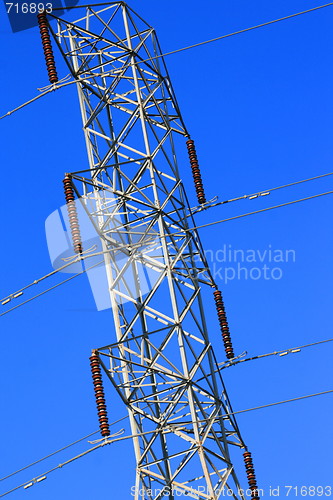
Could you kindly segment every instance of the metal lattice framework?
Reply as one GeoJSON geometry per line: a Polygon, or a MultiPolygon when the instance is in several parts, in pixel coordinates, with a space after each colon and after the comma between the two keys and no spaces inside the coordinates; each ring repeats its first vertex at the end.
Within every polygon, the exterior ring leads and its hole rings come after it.
{"type": "Polygon", "coordinates": [[[181,116],[165,65],[160,50],[155,31],[123,2],[116,2],[107,7],[86,7],[82,18],[72,23],[57,18],[57,30],[53,35],[72,74],[76,78],[90,169],[71,174],[75,189],[99,236],[104,260],[103,269],[107,279],[107,292],[115,326],[110,329],[110,344],[97,350],[102,365],[109,380],[128,409],[136,461],[135,499],[154,500],[183,496],[215,500],[227,494],[234,498],[244,498],[230,456],[230,448],[245,448],[233,415],[207,332],[201,290],[205,285],[214,289],[215,284],[209,272],[197,232],[189,229],[193,225],[185,192],[179,174],[175,150],[177,141],[189,136],[181,116]]]}

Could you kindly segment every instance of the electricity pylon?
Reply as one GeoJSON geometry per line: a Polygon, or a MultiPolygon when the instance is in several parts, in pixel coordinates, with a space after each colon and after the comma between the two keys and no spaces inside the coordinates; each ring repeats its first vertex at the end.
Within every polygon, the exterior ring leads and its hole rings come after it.
{"type": "Polygon", "coordinates": [[[76,192],[100,238],[103,267],[107,282],[106,292],[113,315],[113,323],[105,326],[110,329],[110,344],[95,350],[108,378],[128,410],[136,462],[135,499],[156,500],[183,496],[214,500],[226,495],[244,499],[229,452],[234,448],[245,448],[230,405],[208,334],[201,293],[203,287],[217,288],[207,265],[180,176],[176,156],[176,143],[188,136],[154,30],[123,2],[115,2],[106,7],[86,7],[81,18],[73,23],[57,18],[57,30],[51,31],[73,76],[76,80],[90,168],[69,174],[76,192]]]}

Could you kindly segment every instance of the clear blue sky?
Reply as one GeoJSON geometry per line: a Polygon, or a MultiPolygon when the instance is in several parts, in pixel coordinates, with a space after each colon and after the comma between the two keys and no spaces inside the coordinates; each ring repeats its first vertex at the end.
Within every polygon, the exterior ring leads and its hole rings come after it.
{"type": "MultiPolygon", "coordinates": [[[[169,57],[166,61],[185,121],[196,143],[208,199],[216,195],[223,200],[332,171],[332,76],[332,36],[333,6],[319,11],[169,57]]],[[[92,348],[110,343],[115,339],[110,311],[96,312],[87,279],[83,276],[2,318],[1,393],[1,477],[98,428],[88,357],[92,348]]],[[[268,267],[281,267],[282,279],[244,279],[244,275],[225,284],[222,273],[216,278],[224,295],[236,355],[246,350],[250,356],[326,339],[332,337],[332,197],[328,196],[201,230],[204,247],[214,255],[225,247],[245,251],[294,250],[295,260],[279,263],[265,262],[268,267]]],[[[1,201],[2,265],[0,293],[3,297],[51,270],[43,226],[48,215],[63,204],[62,174],[88,166],[76,93],[73,86],[50,95],[0,122],[3,183],[1,201]]],[[[332,450],[331,414],[333,397],[329,395],[239,415],[238,420],[244,438],[254,456],[259,487],[269,496],[269,487],[281,486],[280,498],[287,498],[284,486],[325,486],[331,484],[332,450]]],[[[129,5],[156,28],[164,52],[322,4],[319,0],[242,0],[176,1],[133,0],[129,5]]],[[[333,388],[331,364],[333,345],[329,343],[281,358],[276,357],[250,362],[225,370],[225,381],[235,411],[333,388]]],[[[38,500],[68,499],[129,498],[134,476],[131,442],[111,445],[50,475],[42,484],[12,494],[10,498],[38,500]]],[[[37,27],[13,34],[1,4],[1,115],[37,94],[36,89],[48,83],[37,27]]],[[[263,199],[242,201],[210,210],[196,218],[198,225],[333,189],[331,177],[273,193],[263,199]]],[[[0,493],[39,474],[86,448],[81,446],[0,484],[0,493]]],[[[206,305],[211,337],[221,362],[225,358],[210,299],[207,295],[206,305]]],[[[107,388],[110,421],[125,415],[125,410],[111,387],[107,388]]],[[[192,205],[197,204],[184,151],[180,151],[181,171],[192,205]]],[[[60,76],[67,74],[59,53],[55,53],[60,76]]],[[[238,266],[238,262],[216,262],[215,269],[238,266]]],[[[246,486],[242,464],[236,463],[240,478],[246,486]]],[[[264,266],[259,262],[243,264],[248,269],[264,266]]],[[[114,431],[130,428],[127,423],[114,426],[114,431]]]]}

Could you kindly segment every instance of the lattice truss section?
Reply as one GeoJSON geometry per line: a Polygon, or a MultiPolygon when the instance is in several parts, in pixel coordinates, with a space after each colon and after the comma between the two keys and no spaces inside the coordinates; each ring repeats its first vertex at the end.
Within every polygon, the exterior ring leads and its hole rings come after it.
{"type": "Polygon", "coordinates": [[[230,456],[230,445],[244,446],[221,379],[212,347],[208,338],[200,289],[204,284],[214,287],[197,233],[187,229],[195,224],[189,217],[189,207],[178,169],[174,143],[182,136],[188,137],[163,59],[154,30],[121,1],[99,10],[86,8],[84,17],[73,23],[57,19],[57,32],[53,34],[77,84],[90,168],[72,174],[76,192],[100,239],[104,270],[108,285],[107,290],[113,315],[115,334],[113,343],[98,350],[102,365],[110,381],[129,411],[137,466],[135,499],[154,500],[184,496],[214,500],[223,496],[228,488],[232,498],[243,498],[230,456]]]}

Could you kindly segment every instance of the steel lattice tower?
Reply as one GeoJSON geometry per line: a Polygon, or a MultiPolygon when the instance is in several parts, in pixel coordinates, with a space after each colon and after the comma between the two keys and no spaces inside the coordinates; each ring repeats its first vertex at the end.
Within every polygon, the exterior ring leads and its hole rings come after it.
{"type": "Polygon", "coordinates": [[[57,18],[57,30],[51,32],[72,74],[76,79],[90,169],[70,174],[75,190],[96,229],[100,239],[114,325],[110,321],[110,344],[96,350],[105,373],[128,410],[136,460],[135,500],[172,499],[181,496],[215,500],[225,495],[227,489],[232,498],[244,498],[230,456],[231,448],[245,448],[235,420],[208,335],[201,292],[203,287],[217,288],[208,269],[197,231],[191,229],[194,225],[176,160],[175,143],[188,137],[154,30],[123,2],[117,2],[105,7],[86,7],[82,18],[73,23],[57,18]],[[148,292],[142,285],[148,271],[150,283],[148,292]]]}

